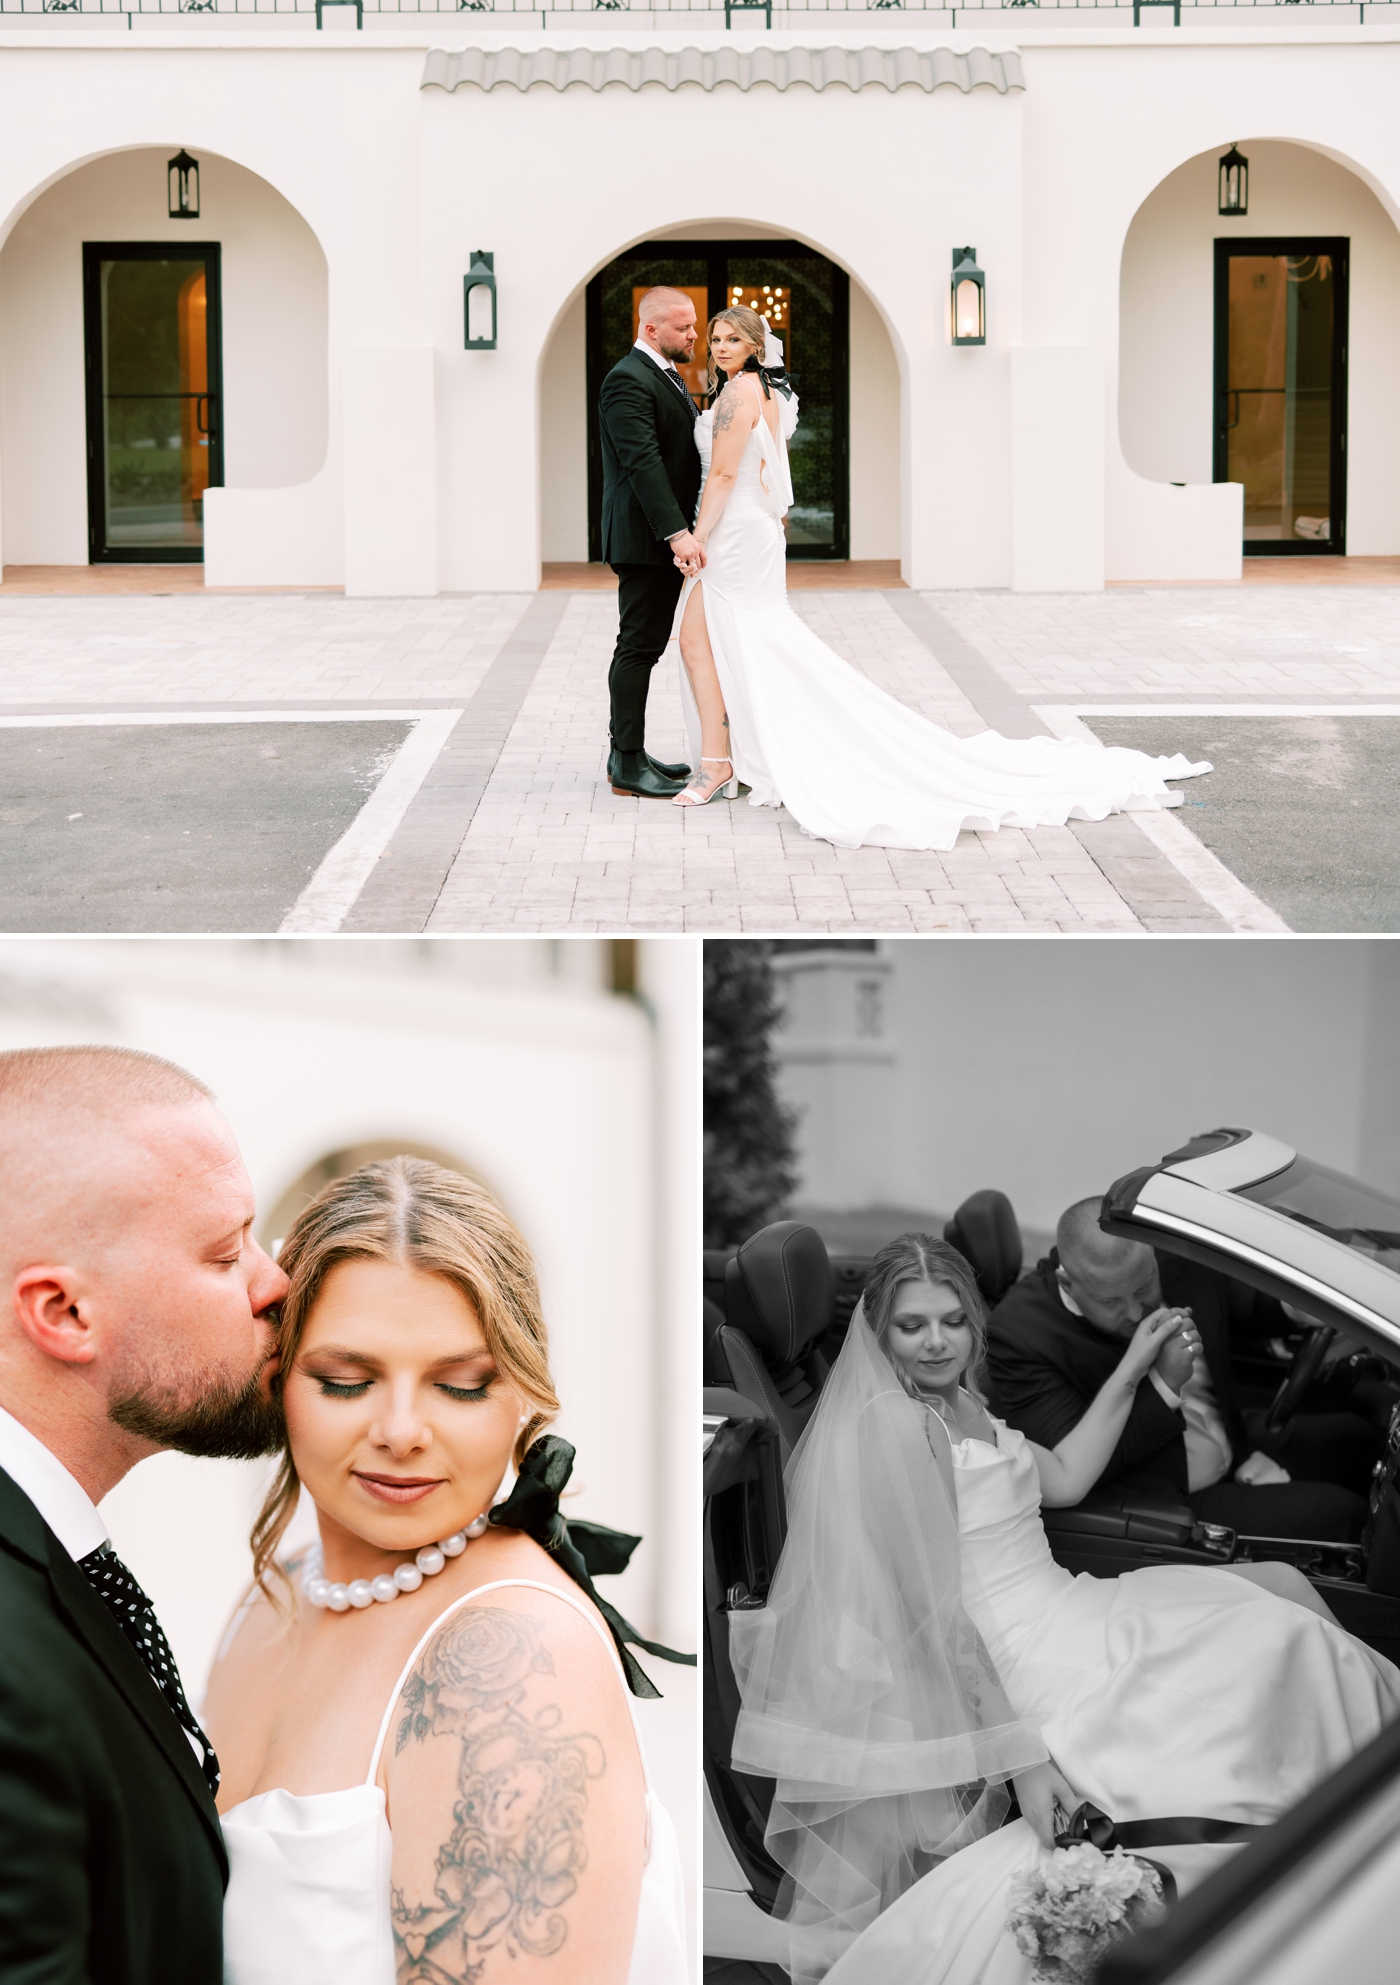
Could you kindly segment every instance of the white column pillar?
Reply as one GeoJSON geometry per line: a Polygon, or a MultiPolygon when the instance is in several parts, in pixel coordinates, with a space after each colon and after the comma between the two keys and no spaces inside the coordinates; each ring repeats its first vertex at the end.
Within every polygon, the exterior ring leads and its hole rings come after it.
{"type": "Polygon", "coordinates": [[[347,596],[432,596],[438,591],[434,354],[430,347],[350,350],[345,356],[343,380],[345,483],[345,588],[347,596]]]}
{"type": "Polygon", "coordinates": [[[1012,586],[1014,591],[1085,591],[1102,589],[1105,575],[1104,484],[1104,359],[1100,349],[1080,347],[1022,348],[1011,352],[1012,450],[1012,586]]]}

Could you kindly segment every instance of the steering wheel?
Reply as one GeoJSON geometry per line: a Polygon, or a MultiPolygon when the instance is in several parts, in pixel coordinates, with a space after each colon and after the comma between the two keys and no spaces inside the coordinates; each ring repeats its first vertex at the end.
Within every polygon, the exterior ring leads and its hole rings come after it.
{"type": "Polygon", "coordinates": [[[1279,1434],[1297,1410],[1316,1376],[1337,1333],[1333,1325],[1314,1325],[1308,1329],[1267,1414],[1265,1428],[1270,1435],[1279,1434]]]}

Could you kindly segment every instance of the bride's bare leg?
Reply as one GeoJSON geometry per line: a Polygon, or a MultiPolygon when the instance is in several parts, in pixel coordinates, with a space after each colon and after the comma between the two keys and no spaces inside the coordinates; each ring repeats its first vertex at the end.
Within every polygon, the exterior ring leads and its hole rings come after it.
{"type": "Polygon", "coordinates": [[[693,588],[684,612],[679,635],[680,648],[700,717],[702,762],[684,792],[676,797],[675,804],[705,803],[717,788],[732,778],[728,720],[706,624],[702,582],[693,588]]]}

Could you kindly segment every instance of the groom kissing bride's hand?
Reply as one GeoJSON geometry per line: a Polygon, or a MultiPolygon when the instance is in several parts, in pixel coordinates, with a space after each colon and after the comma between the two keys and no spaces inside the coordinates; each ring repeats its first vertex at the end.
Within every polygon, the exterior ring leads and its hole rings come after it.
{"type": "Polygon", "coordinates": [[[274,1341],[269,1318],[288,1281],[252,1236],[253,1193],[232,1134],[203,1085],[166,1061],[122,1048],[27,1049],[0,1054],[0,1262],[8,1297],[0,1327],[0,1735],[0,1861],[0,1977],[85,1979],[93,1985],[220,1985],[221,1917],[228,1866],[214,1801],[219,1765],[186,1701],[178,1672],[149,1600],[110,1545],[97,1505],[140,1460],[166,1448],[206,1456],[254,1458],[275,1448],[279,1421],[265,1384],[274,1341]]]}

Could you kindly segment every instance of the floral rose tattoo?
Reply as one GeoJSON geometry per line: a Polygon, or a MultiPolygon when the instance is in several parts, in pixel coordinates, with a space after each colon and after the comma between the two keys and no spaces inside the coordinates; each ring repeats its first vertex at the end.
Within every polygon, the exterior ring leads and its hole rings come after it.
{"type": "Polygon", "coordinates": [[[438,1851],[433,1899],[413,1902],[402,1889],[391,1894],[397,1985],[472,1985],[484,1975],[487,1953],[504,1945],[507,1955],[548,1956],[563,1947],[568,1927],[561,1908],[574,1893],[588,1858],[583,1833],[588,1784],[605,1770],[603,1746],[591,1733],[565,1733],[561,1710],[552,1705],[529,1714],[524,1706],[531,1677],[555,1672],[533,1619],[499,1609],[473,1605],[456,1616],[416,1666],[401,1695],[406,1709],[397,1731],[396,1754],[412,1743],[450,1741],[460,1746],[452,1833],[438,1851]]]}

